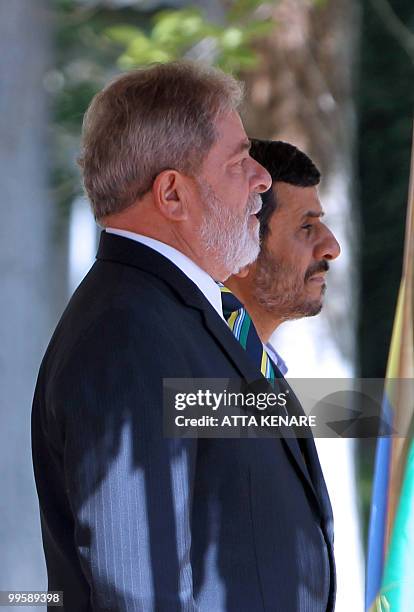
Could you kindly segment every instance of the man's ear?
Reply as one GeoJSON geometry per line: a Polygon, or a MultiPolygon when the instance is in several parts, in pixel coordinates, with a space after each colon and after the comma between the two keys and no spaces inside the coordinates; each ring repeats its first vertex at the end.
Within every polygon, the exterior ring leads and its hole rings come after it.
{"type": "Polygon", "coordinates": [[[184,183],[185,179],[184,175],[177,171],[172,169],[167,169],[158,174],[153,183],[152,190],[155,206],[163,216],[172,221],[185,221],[188,217],[187,202],[188,198],[186,198],[187,189],[184,183]]]}

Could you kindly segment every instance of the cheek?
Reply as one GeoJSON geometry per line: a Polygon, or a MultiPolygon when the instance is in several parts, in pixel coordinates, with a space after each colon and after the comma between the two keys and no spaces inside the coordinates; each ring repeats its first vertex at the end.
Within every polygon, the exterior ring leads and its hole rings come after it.
{"type": "Polygon", "coordinates": [[[225,176],[224,178],[214,181],[213,188],[215,192],[216,196],[228,205],[230,204],[232,207],[236,208],[241,196],[243,189],[241,189],[240,181],[225,176]]]}
{"type": "Polygon", "coordinates": [[[223,183],[228,186],[234,191],[239,193],[248,192],[249,190],[250,180],[248,175],[245,170],[241,167],[236,166],[236,167],[228,169],[223,173],[223,183]]]}
{"type": "Polygon", "coordinates": [[[292,284],[296,286],[297,290],[302,290],[305,285],[305,278],[308,267],[309,262],[296,251],[294,245],[291,246],[285,257],[286,270],[289,271],[292,281],[291,279],[292,284]]]}
{"type": "Polygon", "coordinates": [[[303,240],[296,240],[294,244],[291,245],[290,250],[290,256],[295,263],[297,269],[301,271],[303,279],[309,267],[314,263],[313,252],[312,248],[308,245],[303,243],[303,240]]]}
{"type": "Polygon", "coordinates": [[[277,235],[272,233],[272,244],[270,250],[268,246],[268,251],[270,252],[272,260],[279,263],[281,265],[292,275],[297,276],[301,275],[302,270],[306,267],[303,256],[300,251],[300,245],[298,245],[294,239],[290,239],[281,232],[277,235]]]}

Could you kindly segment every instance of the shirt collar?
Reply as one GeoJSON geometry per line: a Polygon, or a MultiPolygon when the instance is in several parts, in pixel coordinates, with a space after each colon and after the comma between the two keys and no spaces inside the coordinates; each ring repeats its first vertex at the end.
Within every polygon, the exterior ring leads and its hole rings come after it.
{"type": "Polygon", "coordinates": [[[285,362],[276,350],[272,343],[270,341],[263,345],[268,355],[278,368],[284,377],[287,374],[288,368],[285,362]]]}
{"type": "Polygon", "coordinates": [[[153,238],[130,231],[108,227],[104,230],[109,233],[121,236],[138,242],[153,249],[168,259],[175,265],[193,282],[194,282],[222,319],[223,315],[220,289],[214,280],[201,268],[193,261],[181,252],[169,245],[153,238]]]}

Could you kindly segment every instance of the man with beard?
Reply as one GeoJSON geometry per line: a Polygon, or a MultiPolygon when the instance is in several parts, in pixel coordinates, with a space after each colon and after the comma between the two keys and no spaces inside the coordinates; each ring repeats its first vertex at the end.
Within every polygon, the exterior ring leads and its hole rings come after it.
{"type": "Polygon", "coordinates": [[[34,465],[50,591],[63,591],[64,611],[151,612],[256,612],[268,610],[323,612],[333,597],[328,554],[315,508],[315,499],[294,439],[223,439],[167,438],[163,432],[163,379],[214,378],[256,380],[261,374],[237,342],[223,319],[218,281],[222,281],[258,257],[260,193],[270,188],[270,174],[248,154],[250,145],[237,111],[242,96],[239,83],[222,72],[182,61],[151,67],[121,75],[94,98],[84,120],[81,164],[85,186],[95,217],[104,228],[96,262],[73,296],[56,329],[41,366],[33,404],[32,435],[34,465]],[[263,516],[273,517],[264,531],[263,516]]]}
{"type": "Polygon", "coordinates": [[[272,188],[262,195],[263,206],[258,216],[260,223],[261,251],[256,261],[228,279],[225,284],[242,303],[251,317],[258,334],[267,352],[282,372],[286,373],[286,366],[269,341],[270,337],[280,324],[289,320],[316,315],[321,311],[326,287],[325,278],[329,268],[329,262],[339,256],[340,247],[332,233],[322,221],[323,213],[316,186],[320,183],[320,172],[308,156],[292,145],[281,141],[270,141],[252,140],[251,155],[268,170],[272,178],[272,188]]]}
{"type": "MultiPolygon", "coordinates": [[[[251,155],[268,170],[272,178],[272,186],[270,190],[262,194],[263,207],[258,215],[260,222],[261,250],[257,260],[226,280],[222,290],[223,311],[234,334],[264,375],[276,384],[287,372],[286,365],[270,341],[270,336],[280,324],[287,320],[316,315],[321,311],[326,286],[325,277],[329,269],[329,262],[338,257],[340,250],[339,245],[331,231],[322,221],[323,213],[317,190],[321,174],[308,156],[295,147],[285,142],[252,140],[251,155]]],[[[306,469],[317,497],[322,530],[328,546],[332,568],[331,577],[334,576],[333,541],[333,516],[329,498],[313,438],[310,429],[302,432],[298,428],[299,444],[306,469]]],[[[294,416],[304,415],[303,411],[291,388],[287,410],[294,416]]],[[[333,606],[333,600],[327,607],[333,606]]]]}

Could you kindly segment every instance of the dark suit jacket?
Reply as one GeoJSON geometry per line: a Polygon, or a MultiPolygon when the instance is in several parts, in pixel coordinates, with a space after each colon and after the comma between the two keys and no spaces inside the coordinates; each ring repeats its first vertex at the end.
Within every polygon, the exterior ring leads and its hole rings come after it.
{"type": "Polygon", "coordinates": [[[246,378],[252,380],[262,376],[198,288],[173,264],[155,251],[128,239],[103,233],[96,262],[73,296],[56,329],[41,366],[35,394],[32,417],[33,456],[50,590],[64,590],[64,611],[217,612],[323,612],[334,609],[335,583],[332,541],[332,513],[318,462],[314,462],[315,475],[307,472],[296,439],[166,439],[162,432],[162,377],[246,378]]]}

